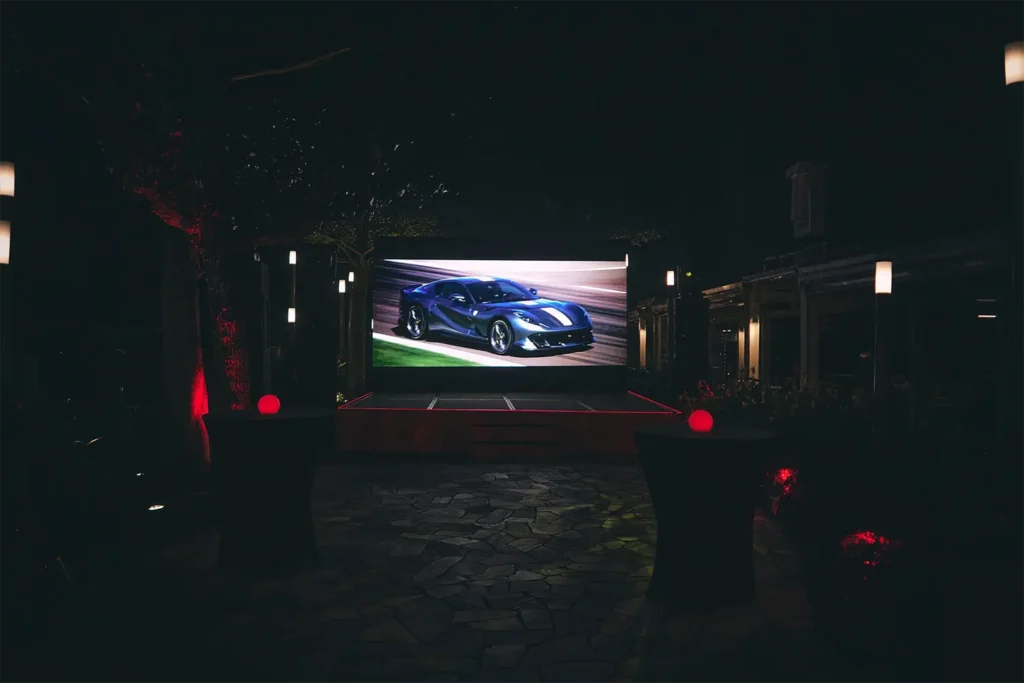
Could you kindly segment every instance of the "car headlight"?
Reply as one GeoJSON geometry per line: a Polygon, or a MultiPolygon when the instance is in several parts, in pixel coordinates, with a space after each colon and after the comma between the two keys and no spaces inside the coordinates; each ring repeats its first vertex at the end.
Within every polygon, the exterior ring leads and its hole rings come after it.
{"type": "Polygon", "coordinates": [[[543,326],[542,324],[527,314],[523,312],[519,311],[513,311],[513,315],[517,318],[521,320],[526,323],[538,326],[543,326]]]}

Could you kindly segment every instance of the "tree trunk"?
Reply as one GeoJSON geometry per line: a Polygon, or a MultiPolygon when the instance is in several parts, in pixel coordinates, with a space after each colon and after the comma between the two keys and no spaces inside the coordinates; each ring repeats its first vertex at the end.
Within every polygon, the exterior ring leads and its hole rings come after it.
{"type": "Polygon", "coordinates": [[[217,303],[205,277],[199,281],[199,301],[200,335],[204,372],[207,388],[210,413],[221,413],[230,411],[235,399],[226,374],[224,360],[217,328],[216,317],[217,303]]]}

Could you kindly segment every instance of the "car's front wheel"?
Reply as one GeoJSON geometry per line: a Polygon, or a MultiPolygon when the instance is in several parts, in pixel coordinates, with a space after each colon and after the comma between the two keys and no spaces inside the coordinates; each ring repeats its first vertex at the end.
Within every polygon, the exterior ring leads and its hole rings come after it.
{"type": "Polygon", "coordinates": [[[424,339],[427,335],[428,330],[426,317],[422,308],[417,305],[413,305],[409,310],[406,316],[405,328],[409,337],[416,340],[424,339]]]}
{"type": "Polygon", "coordinates": [[[514,340],[512,331],[508,323],[505,320],[499,319],[493,322],[490,328],[489,335],[489,339],[491,350],[498,355],[506,355],[510,353],[514,340]]]}

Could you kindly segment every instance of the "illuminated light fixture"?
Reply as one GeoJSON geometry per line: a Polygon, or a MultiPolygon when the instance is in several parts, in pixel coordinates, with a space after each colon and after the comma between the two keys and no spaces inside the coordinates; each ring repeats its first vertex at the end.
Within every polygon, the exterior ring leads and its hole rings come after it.
{"type": "Polygon", "coordinates": [[[11,225],[9,221],[0,221],[0,264],[9,264],[10,259],[11,225]]]}
{"type": "Polygon", "coordinates": [[[760,370],[760,329],[759,316],[753,316],[748,323],[747,330],[746,339],[748,350],[748,357],[747,368],[753,378],[758,379],[760,370]]]}
{"type": "Polygon", "coordinates": [[[155,504],[150,506],[149,506],[148,510],[151,511],[157,511],[163,509],[164,509],[165,506],[161,504],[155,504]]]}
{"type": "Polygon", "coordinates": [[[287,321],[290,323],[296,323],[296,309],[293,307],[289,307],[287,315],[287,321]]]}
{"type": "Polygon", "coordinates": [[[666,285],[670,287],[675,286],[675,270],[667,270],[666,273],[666,280],[665,278],[666,285]]]}
{"type": "Polygon", "coordinates": [[[877,261],[875,268],[875,283],[874,288],[875,294],[892,294],[892,261],[877,261]]]}
{"type": "Polygon", "coordinates": [[[281,403],[276,395],[268,394],[260,398],[257,403],[257,411],[262,415],[271,415],[276,414],[280,411],[281,403]]]}
{"type": "Polygon", "coordinates": [[[691,275],[693,275],[691,271],[687,271],[685,274],[685,276],[688,278],[693,276],[691,275]]]}
{"type": "Polygon", "coordinates": [[[14,197],[15,193],[15,167],[13,163],[9,162],[0,162],[0,196],[14,197]]]}
{"type": "Polygon", "coordinates": [[[353,283],[355,282],[355,275],[354,271],[350,271],[348,275],[348,282],[353,283]]]}
{"type": "Polygon", "coordinates": [[[1010,44],[1006,45],[1004,53],[1004,60],[1005,82],[1007,86],[1017,83],[1024,82],[1024,42],[1015,42],[1010,44]]]}
{"type": "Polygon", "coordinates": [[[345,280],[339,280],[338,283],[338,292],[343,294],[346,293],[346,284],[347,284],[345,280]]]}
{"type": "Polygon", "coordinates": [[[136,475],[137,477],[141,477],[144,476],[144,473],[140,472],[139,471],[136,475]]]}
{"type": "Polygon", "coordinates": [[[978,314],[977,318],[982,319],[994,319],[998,317],[994,314],[978,314]]]}
{"type": "Polygon", "coordinates": [[[691,413],[687,421],[689,426],[692,431],[700,433],[706,433],[711,431],[714,422],[711,414],[707,410],[699,409],[691,413]]]}
{"type": "Polygon", "coordinates": [[[290,251],[289,254],[289,264],[292,265],[296,265],[297,263],[297,252],[295,251],[290,251]]]}
{"type": "Polygon", "coordinates": [[[629,265],[629,257],[627,253],[625,256],[625,265],[628,269],[629,265]]]}

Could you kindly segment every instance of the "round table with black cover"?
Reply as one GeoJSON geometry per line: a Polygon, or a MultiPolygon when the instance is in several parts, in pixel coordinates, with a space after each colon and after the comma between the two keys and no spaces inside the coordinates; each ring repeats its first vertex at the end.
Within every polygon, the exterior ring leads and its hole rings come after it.
{"type": "Polygon", "coordinates": [[[331,446],[334,434],[333,411],[311,411],[262,415],[238,412],[204,418],[210,438],[211,463],[223,513],[223,527],[219,553],[220,568],[252,573],[277,574],[309,566],[316,560],[317,550],[312,518],[311,499],[317,451],[331,446]]]}
{"type": "Polygon", "coordinates": [[[751,601],[755,598],[753,562],[753,523],[757,486],[755,465],[762,450],[770,444],[773,436],[770,432],[742,427],[718,427],[707,433],[693,432],[685,422],[636,430],[635,441],[657,520],[657,545],[654,568],[648,596],[652,602],[685,607],[714,607],[751,601]]]}

